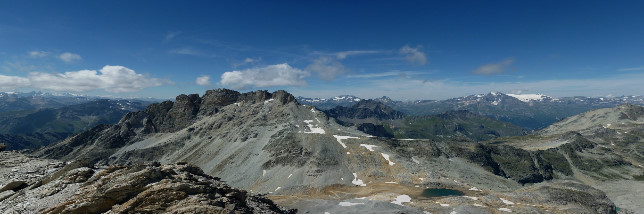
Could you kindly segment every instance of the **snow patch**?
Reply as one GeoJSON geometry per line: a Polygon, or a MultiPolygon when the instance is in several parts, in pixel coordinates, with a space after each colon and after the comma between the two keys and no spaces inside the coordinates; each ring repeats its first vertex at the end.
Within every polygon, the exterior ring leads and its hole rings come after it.
{"type": "Polygon", "coordinates": [[[475,187],[473,187],[468,190],[472,191],[481,191],[481,190],[475,187]]]}
{"type": "Polygon", "coordinates": [[[475,204],[472,205],[474,206],[481,207],[485,207],[483,205],[475,203],[475,204]]]}
{"type": "Polygon", "coordinates": [[[262,176],[266,176],[265,175],[267,171],[265,170],[263,170],[262,176]]]}
{"type": "Polygon", "coordinates": [[[507,205],[512,205],[515,203],[508,200],[501,198],[500,198],[503,202],[504,203],[507,205]]]}
{"type": "Polygon", "coordinates": [[[365,203],[358,203],[344,202],[340,202],[339,205],[342,206],[352,206],[364,204],[365,203]]]}
{"type": "Polygon", "coordinates": [[[281,187],[277,187],[275,190],[275,192],[279,190],[281,187]]]}
{"type": "Polygon", "coordinates": [[[420,162],[414,158],[412,156],[412,161],[418,164],[420,164],[420,162]]]}
{"type": "Polygon", "coordinates": [[[312,120],[304,120],[305,124],[306,123],[310,130],[310,132],[305,131],[304,133],[310,133],[325,134],[325,130],[319,127],[315,127],[315,126],[311,124],[314,121],[312,120]]]}
{"type": "Polygon", "coordinates": [[[271,99],[267,100],[264,101],[264,104],[267,104],[271,102],[271,101],[275,101],[274,100],[272,97],[271,99]]]}
{"type": "Polygon", "coordinates": [[[395,200],[390,203],[401,205],[402,206],[403,204],[401,203],[410,202],[411,202],[411,197],[407,195],[401,195],[397,196],[395,200]]]}
{"type": "Polygon", "coordinates": [[[505,94],[507,95],[516,98],[521,101],[524,102],[537,101],[541,101],[545,98],[550,98],[550,97],[545,95],[539,94],[505,94]]]}
{"type": "Polygon", "coordinates": [[[386,154],[382,153],[381,154],[388,162],[390,166],[393,166],[395,163],[390,160],[390,156],[386,154]]]}
{"type": "Polygon", "coordinates": [[[345,136],[333,135],[340,144],[345,148],[347,148],[347,147],[342,141],[342,140],[354,138],[355,139],[360,139],[357,137],[345,136]]]}
{"type": "Polygon", "coordinates": [[[457,212],[455,211],[453,211],[449,214],[457,214],[457,212]]]}
{"type": "Polygon", "coordinates": [[[473,200],[478,200],[478,198],[476,197],[465,196],[463,197],[469,198],[473,200]]]}
{"type": "Polygon", "coordinates": [[[397,182],[391,181],[390,182],[386,182],[384,183],[393,184],[399,184],[397,182]]]}
{"type": "Polygon", "coordinates": [[[364,182],[356,177],[358,177],[356,173],[353,173],[354,177],[354,179],[352,181],[353,184],[360,186],[366,186],[366,184],[362,183],[364,182]]]}
{"type": "Polygon", "coordinates": [[[447,204],[440,203],[439,202],[440,206],[444,207],[448,207],[451,205],[447,204]]]}
{"type": "Polygon", "coordinates": [[[293,174],[291,174],[286,178],[290,178],[293,174]]]}
{"type": "Polygon", "coordinates": [[[370,151],[374,151],[374,150],[373,148],[375,147],[379,147],[375,145],[361,144],[359,145],[362,147],[364,147],[370,151]]]}
{"type": "Polygon", "coordinates": [[[351,152],[347,152],[345,153],[349,155],[350,153],[351,152]]]}
{"type": "Polygon", "coordinates": [[[512,210],[507,208],[499,208],[500,211],[511,212],[512,212],[512,210]]]}

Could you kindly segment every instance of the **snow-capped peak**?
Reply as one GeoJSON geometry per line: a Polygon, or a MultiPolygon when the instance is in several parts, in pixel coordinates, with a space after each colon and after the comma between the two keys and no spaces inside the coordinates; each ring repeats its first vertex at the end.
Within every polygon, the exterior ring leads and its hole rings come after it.
{"type": "Polygon", "coordinates": [[[507,95],[518,99],[523,102],[538,101],[542,101],[545,99],[551,99],[551,97],[541,94],[505,94],[507,95]]]}

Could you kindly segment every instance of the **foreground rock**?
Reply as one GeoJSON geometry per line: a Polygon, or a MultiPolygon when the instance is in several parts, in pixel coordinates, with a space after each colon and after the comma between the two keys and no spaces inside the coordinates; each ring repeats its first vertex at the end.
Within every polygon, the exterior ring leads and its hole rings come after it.
{"type": "Polygon", "coordinates": [[[0,213],[162,213],[295,213],[295,210],[288,210],[277,206],[270,200],[262,196],[250,194],[246,191],[233,188],[216,178],[204,174],[202,170],[195,166],[184,164],[176,164],[162,165],[155,163],[130,166],[114,166],[102,168],[75,167],[83,164],[75,161],[52,174],[46,176],[35,182],[28,182],[20,181],[23,188],[19,189],[15,186],[16,182],[9,183],[10,188],[3,192],[0,204],[0,213]]]}

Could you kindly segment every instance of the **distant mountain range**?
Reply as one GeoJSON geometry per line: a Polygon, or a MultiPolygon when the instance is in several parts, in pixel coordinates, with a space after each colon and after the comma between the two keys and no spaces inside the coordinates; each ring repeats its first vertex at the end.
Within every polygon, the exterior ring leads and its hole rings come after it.
{"type": "Polygon", "coordinates": [[[145,102],[143,103],[159,102],[164,101],[160,99],[148,98],[111,98],[95,96],[91,96],[67,93],[58,93],[38,92],[32,91],[34,92],[0,92],[0,113],[14,111],[37,110],[47,108],[57,108],[99,100],[105,99],[120,100],[127,100],[145,102]]]}
{"type": "MultiPolygon", "coordinates": [[[[9,150],[16,150],[33,148],[37,148],[63,139],[75,133],[81,132],[100,124],[112,124],[117,122],[127,113],[144,109],[151,102],[122,100],[111,100],[105,99],[86,101],[84,103],[72,104],[84,100],[79,97],[50,97],[43,106],[58,106],[67,101],[71,102],[71,105],[54,108],[47,108],[26,110],[6,112],[0,113],[0,143],[6,143],[9,150]]],[[[21,108],[26,108],[29,106],[24,106],[21,108]]]]}
{"type": "MultiPolygon", "coordinates": [[[[623,103],[644,104],[644,96],[597,97],[568,97],[556,98],[539,94],[507,94],[496,92],[467,96],[443,100],[396,101],[386,97],[373,99],[405,114],[418,116],[439,114],[450,110],[467,110],[471,112],[510,123],[533,130],[538,130],[567,117],[598,108],[614,107],[623,103]]],[[[307,105],[312,105],[322,110],[327,110],[339,106],[348,107],[364,99],[353,96],[341,96],[327,99],[297,97],[298,102],[307,105]]]]}
{"type": "Polygon", "coordinates": [[[528,134],[527,130],[515,125],[470,112],[466,110],[450,110],[440,114],[421,116],[409,116],[386,105],[376,100],[362,100],[349,107],[338,106],[335,108],[324,111],[328,116],[335,118],[340,124],[348,126],[355,125],[359,130],[372,135],[382,137],[394,137],[400,139],[426,139],[437,140],[457,138],[468,138],[475,141],[490,139],[503,136],[516,136],[528,134]]]}

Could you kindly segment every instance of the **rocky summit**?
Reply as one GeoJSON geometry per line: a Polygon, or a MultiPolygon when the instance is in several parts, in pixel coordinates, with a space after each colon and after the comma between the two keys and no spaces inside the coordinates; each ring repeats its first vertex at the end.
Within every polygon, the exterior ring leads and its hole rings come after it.
{"type": "MultiPolygon", "coordinates": [[[[637,108],[629,108],[626,115],[615,120],[632,120],[630,124],[624,121],[623,131],[611,126],[600,131],[613,136],[591,136],[585,127],[569,128],[570,132],[554,133],[543,131],[521,136],[498,136],[481,140],[455,137],[430,139],[418,138],[376,137],[365,133],[356,127],[338,124],[338,120],[311,106],[299,104],[292,95],[284,91],[258,91],[243,93],[225,89],[209,90],[203,95],[180,95],[174,100],[150,105],[144,111],[128,113],[115,125],[101,125],[57,143],[38,150],[28,156],[42,168],[34,170],[13,167],[2,167],[13,181],[24,181],[10,186],[2,203],[8,213],[34,212],[39,211],[57,213],[97,213],[101,212],[130,213],[219,212],[242,213],[261,212],[270,206],[251,209],[241,207],[260,194],[281,206],[296,209],[300,213],[605,213],[641,211],[640,201],[627,201],[638,193],[621,190],[626,185],[639,185],[642,172],[642,157],[637,152],[642,146],[637,108]],[[221,193],[225,197],[240,207],[222,206],[224,199],[216,194],[203,196],[201,191],[219,193],[221,189],[201,183],[217,184],[221,182],[216,177],[239,189],[248,190],[243,194],[227,196],[228,190],[221,193]],[[43,192],[64,195],[61,201],[43,196],[43,192]],[[69,193],[51,183],[62,177],[60,186],[71,187],[69,193]],[[201,206],[182,207],[194,203],[194,199],[205,203],[201,206]],[[136,182],[120,181],[119,177],[129,177],[136,182]],[[155,199],[158,193],[170,200],[155,199]],[[45,188],[54,191],[32,191],[45,188]],[[455,194],[440,194],[446,190],[455,194]],[[200,211],[188,211],[189,207],[200,211]]],[[[494,120],[464,111],[452,111],[428,119],[455,119],[460,122],[478,118],[486,129],[494,120]]],[[[377,110],[387,110],[385,106],[370,104],[368,100],[361,113],[377,110]]],[[[461,126],[459,132],[473,131],[473,127],[461,126]]],[[[293,212],[283,209],[272,212],[293,212]]]]}

